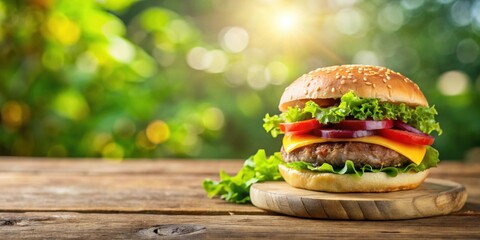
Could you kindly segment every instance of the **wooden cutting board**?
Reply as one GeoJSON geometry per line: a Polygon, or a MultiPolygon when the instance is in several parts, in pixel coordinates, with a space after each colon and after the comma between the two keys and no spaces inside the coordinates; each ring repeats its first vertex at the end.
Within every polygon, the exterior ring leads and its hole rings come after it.
{"type": "Polygon", "coordinates": [[[295,188],[282,181],[258,183],[252,185],[250,192],[251,200],[256,207],[288,215],[309,218],[335,219],[356,220],[385,220],[408,219],[428,217],[440,215],[445,215],[460,210],[466,202],[467,197],[467,193],[464,186],[455,182],[444,180],[429,178],[421,185],[416,189],[412,190],[384,193],[333,193],[319,192],[295,188]]]}

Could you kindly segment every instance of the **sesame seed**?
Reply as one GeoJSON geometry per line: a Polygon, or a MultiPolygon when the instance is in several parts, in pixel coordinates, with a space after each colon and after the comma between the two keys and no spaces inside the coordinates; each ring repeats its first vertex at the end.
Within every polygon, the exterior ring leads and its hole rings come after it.
{"type": "Polygon", "coordinates": [[[363,81],[367,81],[367,78],[365,77],[363,77],[363,81]]]}
{"type": "Polygon", "coordinates": [[[407,79],[403,78],[405,79],[403,79],[405,83],[408,83],[407,79]]]}
{"type": "Polygon", "coordinates": [[[351,82],[356,83],[357,81],[357,79],[353,79],[353,81],[351,82]]]}
{"type": "Polygon", "coordinates": [[[386,86],[391,89],[393,87],[389,84],[386,86]]]}
{"type": "Polygon", "coordinates": [[[389,80],[392,78],[388,75],[386,75],[386,78],[389,80]]]}
{"type": "Polygon", "coordinates": [[[321,87],[319,86],[315,89],[318,91],[320,91],[321,87]]]}
{"type": "Polygon", "coordinates": [[[341,85],[345,84],[345,80],[342,80],[341,79],[340,84],[343,84],[341,85]]]}
{"type": "Polygon", "coordinates": [[[370,82],[365,82],[366,85],[372,85],[372,83],[370,82]]]}
{"type": "Polygon", "coordinates": [[[306,87],[309,87],[311,85],[311,81],[307,83],[306,87]]]}
{"type": "Polygon", "coordinates": [[[336,75],[336,79],[340,79],[341,76],[340,75],[336,75]]]}
{"type": "Polygon", "coordinates": [[[331,92],[334,93],[335,92],[335,88],[333,87],[332,86],[331,92]]]}
{"type": "Polygon", "coordinates": [[[385,84],[387,81],[385,78],[381,80],[384,82],[385,84]]]}
{"type": "Polygon", "coordinates": [[[373,85],[373,88],[377,87],[376,86],[375,82],[373,85]]]}
{"type": "Polygon", "coordinates": [[[305,95],[309,94],[308,93],[308,90],[305,90],[305,95]]]}

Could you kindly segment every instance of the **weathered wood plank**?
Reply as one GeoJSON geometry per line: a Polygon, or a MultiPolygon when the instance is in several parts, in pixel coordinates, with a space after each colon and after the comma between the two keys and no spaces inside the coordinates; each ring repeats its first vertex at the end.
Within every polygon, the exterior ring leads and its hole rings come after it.
{"type": "Polygon", "coordinates": [[[361,238],[376,239],[422,239],[426,238],[445,239],[480,239],[479,225],[480,221],[480,216],[446,216],[412,220],[375,222],[367,221],[349,221],[315,220],[281,216],[224,215],[220,216],[133,214],[91,214],[52,212],[48,213],[39,212],[37,213],[0,213],[0,236],[4,239],[152,239],[160,238],[177,239],[227,239],[254,238],[283,239],[335,239],[340,238],[357,239],[361,238]]]}
{"type": "Polygon", "coordinates": [[[0,173],[0,211],[63,211],[100,212],[158,212],[172,214],[185,214],[189,213],[206,214],[224,214],[228,212],[237,213],[261,214],[265,212],[248,204],[231,204],[218,199],[209,199],[201,186],[202,181],[207,175],[192,175],[184,174],[180,175],[152,174],[134,174],[94,175],[58,173],[43,174],[21,173],[0,173]]]}
{"type": "MultiPolygon", "coordinates": [[[[228,203],[218,199],[208,199],[201,186],[202,180],[209,175],[196,174],[192,175],[186,174],[92,174],[70,173],[40,173],[36,174],[21,172],[5,172],[0,174],[0,211],[68,211],[91,212],[149,212],[175,214],[224,214],[229,212],[236,213],[265,214],[265,212],[248,204],[244,205],[228,203]]],[[[466,206],[458,214],[480,214],[480,190],[477,178],[456,177],[446,178],[464,184],[469,194],[466,206]]]]}
{"type": "MultiPolygon", "coordinates": [[[[218,173],[220,169],[224,169],[232,174],[242,167],[243,161],[228,160],[224,161],[201,161],[181,160],[145,161],[147,160],[119,162],[93,160],[71,161],[55,161],[48,159],[16,158],[7,158],[3,157],[0,161],[0,211],[69,211],[92,212],[148,212],[174,214],[185,214],[189,213],[202,214],[221,214],[230,213],[266,214],[266,212],[250,205],[230,204],[218,199],[208,199],[201,186],[202,181],[206,178],[218,179],[218,173]]],[[[432,176],[439,176],[443,179],[454,180],[466,186],[469,195],[466,206],[458,214],[480,214],[480,177],[475,176],[480,172],[480,165],[472,164],[467,167],[463,164],[447,162],[433,172],[432,176]],[[460,174],[461,169],[473,173],[464,175],[460,174]]]]}

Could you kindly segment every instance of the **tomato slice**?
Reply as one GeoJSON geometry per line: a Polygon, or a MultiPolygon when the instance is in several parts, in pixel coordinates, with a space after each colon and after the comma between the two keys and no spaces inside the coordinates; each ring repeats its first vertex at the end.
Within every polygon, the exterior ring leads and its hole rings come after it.
{"type": "Polygon", "coordinates": [[[394,124],[393,120],[382,120],[378,121],[374,120],[345,120],[341,122],[333,125],[335,129],[359,130],[374,130],[391,128],[395,125],[394,124]]]}
{"type": "Polygon", "coordinates": [[[304,133],[312,131],[314,129],[321,128],[323,125],[316,119],[311,119],[307,120],[289,123],[280,123],[280,130],[285,133],[304,133]]]}
{"type": "Polygon", "coordinates": [[[377,134],[384,137],[400,142],[409,144],[424,145],[432,145],[435,139],[431,136],[423,133],[422,134],[405,131],[401,130],[391,129],[380,129],[382,130],[377,130],[377,134]]]}

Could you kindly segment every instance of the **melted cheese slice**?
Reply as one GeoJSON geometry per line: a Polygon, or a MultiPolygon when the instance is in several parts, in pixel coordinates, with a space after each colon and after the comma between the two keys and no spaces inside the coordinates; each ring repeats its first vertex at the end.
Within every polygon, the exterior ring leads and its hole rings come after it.
{"type": "Polygon", "coordinates": [[[409,159],[417,165],[421,163],[426,152],[426,146],[421,145],[407,144],[398,142],[379,136],[372,136],[357,138],[338,139],[336,138],[323,138],[311,135],[292,135],[286,134],[283,139],[283,146],[286,152],[290,152],[298,148],[308,145],[316,143],[331,142],[361,142],[379,145],[393,150],[403,155],[409,159]]]}

